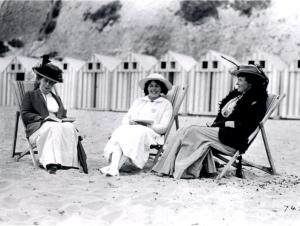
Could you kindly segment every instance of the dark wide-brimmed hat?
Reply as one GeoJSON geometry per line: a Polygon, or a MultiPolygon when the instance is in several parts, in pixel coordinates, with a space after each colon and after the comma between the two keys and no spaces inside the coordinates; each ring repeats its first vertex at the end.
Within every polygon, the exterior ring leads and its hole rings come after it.
{"type": "Polygon", "coordinates": [[[269,80],[267,76],[265,74],[260,66],[256,65],[248,64],[250,65],[240,65],[230,71],[231,74],[238,77],[243,76],[243,77],[247,77],[253,80],[253,81],[260,82],[265,86],[267,86],[269,82],[269,80]]]}
{"type": "Polygon", "coordinates": [[[61,69],[50,62],[49,57],[47,57],[43,56],[43,60],[42,64],[39,65],[32,68],[33,71],[38,75],[48,79],[55,82],[62,83],[63,81],[62,75],[62,71],[61,69]]]}
{"type": "Polygon", "coordinates": [[[222,58],[235,65],[236,67],[228,72],[231,74],[238,77],[242,77],[241,76],[249,78],[251,81],[262,84],[265,87],[267,87],[269,82],[269,80],[262,69],[261,66],[253,64],[243,65],[239,65],[233,61],[223,56],[221,56],[222,58]]]}
{"type": "Polygon", "coordinates": [[[141,89],[144,89],[146,83],[151,80],[151,81],[154,80],[154,81],[157,80],[161,82],[165,85],[168,90],[170,90],[172,88],[172,84],[165,78],[164,77],[164,76],[158,73],[151,73],[150,75],[145,78],[141,79],[138,84],[139,84],[139,85],[141,89]]]}

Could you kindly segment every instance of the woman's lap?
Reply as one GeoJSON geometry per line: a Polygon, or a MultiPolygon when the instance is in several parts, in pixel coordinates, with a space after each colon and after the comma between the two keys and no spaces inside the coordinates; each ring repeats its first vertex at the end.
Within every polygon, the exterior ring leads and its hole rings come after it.
{"type": "Polygon", "coordinates": [[[215,170],[215,166],[211,164],[213,164],[213,160],[211,151],[210,147],[221,149],[226,151],[226,147],[219,141],[218,136],[218,127],[205,127],[194,125],[187,127],[182,129],[176,133],[172,140],[168,143],[167,147],[162,156],[159,162],[154,166],[153,170],[157,172],[172,175],[177,178],[184,177],[189,173],[196,176],[195,177],[199,176],[202,167],[205,162],[206,168],[213,172],[215,170]]]}

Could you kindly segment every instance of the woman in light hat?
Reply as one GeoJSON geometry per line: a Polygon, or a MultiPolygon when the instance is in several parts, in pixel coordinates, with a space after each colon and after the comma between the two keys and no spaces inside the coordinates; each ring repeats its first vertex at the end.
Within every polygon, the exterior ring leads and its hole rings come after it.
{"type": "Polygon", "coordinates": [[[114,131],[104,150],[104,155],[106,159],[111,164],[100,169],[100,172],[108,176],[119,176],[119,170],[128,158],[136,166],[142,169],[148,160],[150,149],[150,145],[155,144],[163,144],[164,141],[163,136],[172,117],[172,105],[167,99],[162,97],[162,94],[166,94],[172,87],[171,83],[160,74],[154,73],[139,81],[139,87],[143,90],[146,96],[136,99],[125,116],[122,121],[122,125],[114,131]]]}
{"type": "MultiPolygon", "coordinates": [[[[212,125],[210,127],[194,125],[184,128],[178,131],[172,140],[165,145],[166,147],[161,158],[152,169],[160,176],[165,175],[173,176],[175,178],[199,178],[202,173],[212,177],[216,172],[216,168],[213,156],[215,150],[225,150],[219,147],[223,147],[229,152],[233,152],[232,147],[238,149],[242,152],[246,151],[249,136],[257,127],[264,116],[266,111],[266,107],[267,93],[266,88],[268,83],[268,79],[260,67],[253,65],[239,65],[231,74],[237,77],[236,89],[232,91],[221,101],[218,114],[212,125]]],[[[243,177],[240,167],[235,174],[239,177],[243,177]]]]}
{"type": "Polygon", "coordinates": [[[71,122],[63,122],[66,118],[66,111],[60,98],[52,92],[53,87],[57,82],[62,83],[63,81],[61,69],[54,65],[49,61],[48,56],[44,56],[42,64],[32,69],[36,75],[36,85],[34,90],[26,93],[23,99],[21,109],[21,116],[26,128],[26,135],[29,139],[30,143],[35,145],[37,148],[39,156],[39,163],[51,174],[55,174],[57,169],[64,167],[79,167],[79,163],[77,150],[78,138],[77,130],[71,122]]]}

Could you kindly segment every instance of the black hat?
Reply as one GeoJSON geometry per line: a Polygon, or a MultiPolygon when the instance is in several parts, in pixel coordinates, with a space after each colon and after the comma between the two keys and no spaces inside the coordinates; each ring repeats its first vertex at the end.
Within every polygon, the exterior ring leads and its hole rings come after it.
{"type": "Polygon", "coordinates": [[[250,78],[251,75],[252,80],[254,80],[258,82],[261,82],[265,87],[268,85],[269,81],[268,77],[265,74],[260,66],[256,65],[248,64],[250,65],[242,65],[236,66],[238,67],[231,71],[230,72],[231,74],[238,77],[243,76],[250,78]]]}
{"type": "Polygon", "coordinates": [[[236,66],[237,67],[232,70],[230,70],[230,73],[235,76],[239,77],[241,76],[249,78],[253,81],[261,82],[261,84],[265,87],[267,87],[269,80],[262,69],[261,66],[253,64],[245,65],[239,65],[223,56],[220,56],[223,58],[236,66]]]}
{"type": "Polygon", "coordinates": [[[63,81],[62,74],[62,70],[58,67],[52,64],[50,60],[48,55],[46,55],[42,56],[43,59],[42,64],[41,64],[38,66],[32,68],[34,72],[38,75],[48,79],[52,81],[62,83],[63,81]]]}

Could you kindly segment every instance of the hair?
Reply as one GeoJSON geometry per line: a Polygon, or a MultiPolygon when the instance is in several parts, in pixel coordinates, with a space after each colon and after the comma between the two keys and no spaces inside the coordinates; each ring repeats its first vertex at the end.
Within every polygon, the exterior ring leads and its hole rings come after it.
{"type": "Polygon", "coordinates": [[[147,95],[149,94],[148,88],[149,84],[153,81],[157,83],[161,88],[161,93],[165,94],[165,96],[168,92],[168,90],[165,84],[159,80],[158,80],[152,79],[154,80],[150,80],[145,83],[144,90],[144,94],[147,95]]]}
{"type": "Polygon", "coordinates": [[[40,81],[43,77],[37,74],[36,73],[36,78],[34,82],[34,90],[38,89],[40,85],[40,81]]]}

